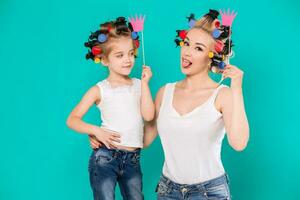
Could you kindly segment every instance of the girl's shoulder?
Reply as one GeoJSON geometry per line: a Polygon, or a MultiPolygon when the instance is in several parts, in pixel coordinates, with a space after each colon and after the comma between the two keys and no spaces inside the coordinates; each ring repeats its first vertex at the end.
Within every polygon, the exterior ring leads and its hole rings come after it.
{"type": "Polygon", "coordinates": [[[105,79],[98,81],[95,85],[95,86],[102,87],[109,85],[108,84],[107,80],[105,79]]]}
{"type": "Polygon", "coordinates": [[[133,77],[132,79],[131,77],[131,79],[134,85],[135,84],[141,84],[141,80],[138,78],[133,77]]]}
{"type": "Polygon", "coordinates": [[[132,82],[132,87],[139,91],[141,90],[141,80],[137,78],[131,78],[132,82]]]}

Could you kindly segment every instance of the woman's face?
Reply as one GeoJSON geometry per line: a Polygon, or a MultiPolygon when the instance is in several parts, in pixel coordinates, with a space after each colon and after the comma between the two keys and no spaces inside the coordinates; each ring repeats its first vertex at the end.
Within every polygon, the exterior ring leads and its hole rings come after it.
{"type": "Polygon", "coordinates": [[[209,69],[209,65],[211,61],[209,57],[208,58],[208,53],[212,50],[213,42],[214,42],[212,36],[208,33],[201,29],[195,28],[193,28],[188,32],[186,37],[184,41],[184,45],[181,48],[181,69],[182,73],[188,75],[192,75],[203,72],[204,71],[208,71],[209,69]]]}

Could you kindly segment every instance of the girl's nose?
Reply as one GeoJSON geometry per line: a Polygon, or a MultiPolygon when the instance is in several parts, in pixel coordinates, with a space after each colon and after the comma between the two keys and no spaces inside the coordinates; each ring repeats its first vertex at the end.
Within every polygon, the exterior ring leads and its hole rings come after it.
{"type": "Polygon", "coordinates": [[[127,56],[125,59],[126,64],[127,63],[131,63],[131,59],[127,56]]]}
{"type": "Polygon", "coordinates": [[[129,56],[126,56],[125,58],[125,62],[131,62],[131,60],[129,56]]]}

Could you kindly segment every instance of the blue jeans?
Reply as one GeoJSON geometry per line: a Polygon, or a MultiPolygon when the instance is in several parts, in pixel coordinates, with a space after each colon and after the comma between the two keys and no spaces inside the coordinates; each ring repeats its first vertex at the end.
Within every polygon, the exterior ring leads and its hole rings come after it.
{"type": "Polygon", "coordinates": [[[231,200],[230,192],[228,184],[229,184],[229,180],[227,174],[224,175],[208,181],[202,183],[189,185],[185,184],[179,184],[172,181],[163,175],[162,175],[158,184],[156,188],[157,196],[158,200],[231,200]]]}
{"type": "Polygon", "coordinates": [[[124,200],[143,200],[144,198],[142,191],[142,174],[140,164],[140,148],[134,151],[130,151],[113,149],[107,149],[106,147],[102,147],[93,151],[89,161],[89,169],[90,181],[91,187],[93,192],[94,200],[111,200],[115,199],[115,187],[117,182],[119,184],[120,190],[124,200]]]}

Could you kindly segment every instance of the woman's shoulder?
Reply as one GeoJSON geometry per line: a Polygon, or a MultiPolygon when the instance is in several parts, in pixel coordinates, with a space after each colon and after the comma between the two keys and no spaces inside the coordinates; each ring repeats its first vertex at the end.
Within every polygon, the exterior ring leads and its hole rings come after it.
{"type": "Polygon", "coordinates": [[[161,99],[167,89],[168,90],[170,88],[175,86],[176,82],[168,82],[170,83],[166,83],[160,87],[156,95],[156,99],[157,98],[161,99]]]}
{"type": "Polygon", "coordinates": [[[166,88],[175,87],[178,82],[179,81],[174,81],[176,82],[169,82],[164,84],[161,88],[166,88]]]}
{"type": "Polygon", "coordinates": [[[223,103],[231,102],[232,98],[232,92],[230,87],[226,85],[222,84],[219,86],[219,90],[218,92],[216,101],[218,102],[219,100],[222,104],[223,103]]]}
{"type": "Polygon", "coordinates": [[[219,94],[227,95],[231,92],[231,88],[228,86],[224,84],[220,84],[222,85],[219,85],[219,94]]]}
{"type": "Polygon", "coordinates": [[[175,85],[177,83],[175,82],[168,82],[170,83],[166,83],[159,88],[158,93],[164,93],[165,89],[175,85]]]}

